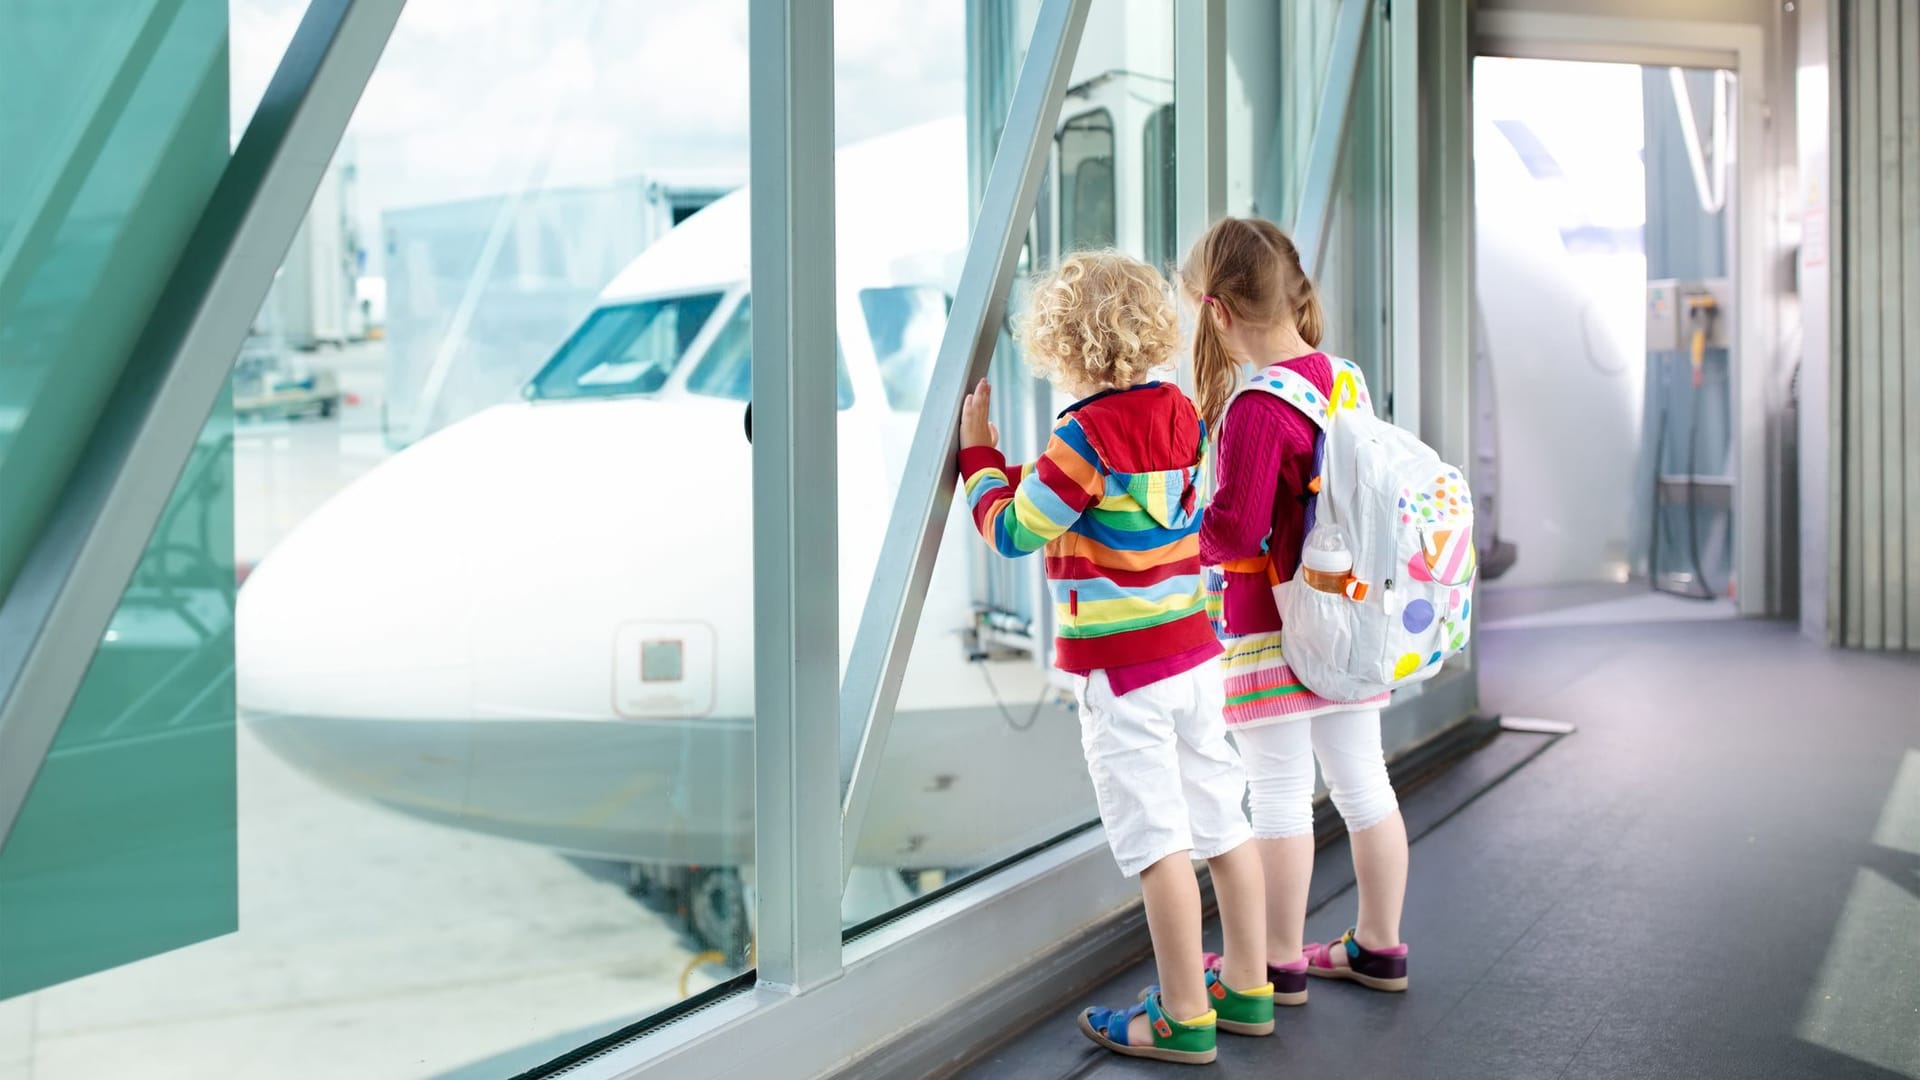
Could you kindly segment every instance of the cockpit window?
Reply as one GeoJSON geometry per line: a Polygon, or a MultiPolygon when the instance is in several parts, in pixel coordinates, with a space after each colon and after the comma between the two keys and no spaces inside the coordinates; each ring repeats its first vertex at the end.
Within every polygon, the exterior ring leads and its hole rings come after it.
{"type": "Polygon", "coordinates": [[[864,289],[858,294],[868,331],[872,341],[889,406],[897,412],[918,413],[922,407],[950,309],[950,299],[942,289],[926,286],[900,286],[864,289]]]}
{"type": "MultiPolygon", "coordinates": [[[[742,298],[687,381],[687,387],[692,393],[745,402],[751,395],[751,296],[742,298]]],[[[837,408],[846,410],[853,402],[853,391],[844,360],[836,342],[837,388],[837,408]]]]}
{"type": "Polygon", "coordinates": [[[536,399],[565,399],[645,394],[660,391],[721,300],[721,293],[704,293],[601,308],[591,314],[533,381],[530,396],[536,399]]]}

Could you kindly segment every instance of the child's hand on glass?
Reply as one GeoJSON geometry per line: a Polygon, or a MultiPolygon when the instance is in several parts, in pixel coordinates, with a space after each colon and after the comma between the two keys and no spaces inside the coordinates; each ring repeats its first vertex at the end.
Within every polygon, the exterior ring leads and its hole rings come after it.
{"type": "Polygon", "coordinates": [[[997,426],[990,421],[990,384],[982,377],[974,391],[968,394],[963,404],[960,426],[960,445],[962,449],[983,446],[996,448],[998,440],[997,426]]]}

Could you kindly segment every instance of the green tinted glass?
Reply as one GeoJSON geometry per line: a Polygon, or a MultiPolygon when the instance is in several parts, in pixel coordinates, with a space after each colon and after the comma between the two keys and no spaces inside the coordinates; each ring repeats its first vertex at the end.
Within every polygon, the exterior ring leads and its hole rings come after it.
{"type": "MultiPolygon", "coordinates": [[[[226,0],[21,0],[0,7],[0,298],[0,597],[10,587],[74,464],[227,160],[229,143],[226,0]]],[[[0,855],[0,998],[232,930],[236,919],[232,664],[233,591],[230,413],[220,407],[202,437],[0,855]]]]}

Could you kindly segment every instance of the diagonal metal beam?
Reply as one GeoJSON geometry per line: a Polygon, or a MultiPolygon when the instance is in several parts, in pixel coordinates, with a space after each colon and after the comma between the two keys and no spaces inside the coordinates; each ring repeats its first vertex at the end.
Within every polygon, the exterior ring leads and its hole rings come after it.
{"type": "Polygon", "coordinates": [[[220,389],[401,11],[405,0],[312,0],[255,114],[188,241],[70,478],[0,608],[0,846],[5,841],[220,389]]]}
{"type": "Polygon", "coordinates": [[[1043,0],[987,184],[921,415],[843,683],[840,708],[843,878],[850,871],[873,785],[884,752],[913,636],[919,623],[956,483],[957,417],[964,394],[988,369],[1016,263],[1032,215],[1091,0],[1043,0]]]}
{"type": "Polygon", "coordinates": [[[1337,190],[1336,186],[1373,0],[1342,0],[1336,20],[1324,89],[1321,96],[1293,233],[1304,271],[1310,280],[1317,280],[1323,263],[1337,190]]]}

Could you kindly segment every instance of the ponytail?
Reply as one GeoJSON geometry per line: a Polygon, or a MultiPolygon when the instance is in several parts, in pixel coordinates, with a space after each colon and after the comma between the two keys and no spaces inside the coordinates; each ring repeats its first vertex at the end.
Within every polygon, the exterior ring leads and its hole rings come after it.
{"type": "Polygon", "coordinates": [[[1297,329],[1301,337],[1308,345],[1318,348],[1322,342],[1324,331],[1324,318],[1323,309],[1314,286],[1302,274],[1297,277],[1302,291],[1296,299],[1294,307],[1294,317],[1297,329]]]}
{"type": "Polygon", "coordinates": [[[1218,431],[1228,401],[1237,388],[1239,380],[1239,366],[1226,347],[1216,315],[1206,310],[1209,305],[1224,303],[1215,297],[1202,303],[1194,338],[1193,357],[1197,409],[1210,431],[1218,431]]]}
{"type": "Polygon", "coordinates": [[[1229,399],[1238,388],[1241,361],[1257,358],[1235,358],[1227,348],[1217,319],[1222,313],[1255,326],[1269,326],[1291,322],[1305,343],[1318,349],[1324,333],[1324,315],[1316,290],[1303,271],[1296,246],[1283,230],[1264,219],[1227,217],[1216,222],[1198,239],[1178,277],[1189,295],[1201,305],[1193,352],[1197,408],[1210,428],[1217,431],[1229,399]]]}

